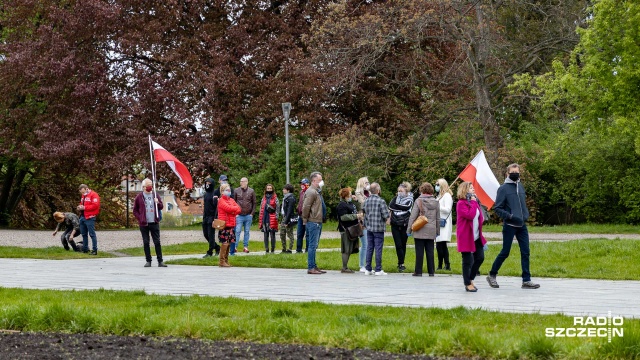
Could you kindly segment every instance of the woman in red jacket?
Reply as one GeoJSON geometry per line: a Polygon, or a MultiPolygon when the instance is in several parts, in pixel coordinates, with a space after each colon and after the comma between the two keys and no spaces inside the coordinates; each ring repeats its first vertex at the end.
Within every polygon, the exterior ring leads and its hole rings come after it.
{"type": "Polygon", "coordinates": [[[269,254],[269,235],[271,239],[271,253],[274,253],[275,247],[275,234],[278,229],[277,210],[279,206],[279,202],[273,186],[272,184],[266,184],[265,191],[261,203],[259,219],[259,222],[261,229],[264,233],[264,238],[265,252],[269,254]]]}
{"type": "Polygon", "coordinates": [[[235,240],[235,234],[236,216],[240,214],[241,208],[231,196],[231,190],[229,184],[222,184],[220,188],[221,197],[218,201],[217,209],[218,213],[217,219],[225,221],[225,228],[219,231],[220,252],[219,265],[221,267],[231,267],[228,260],[231,242],[235,240]]]}
{"type": "Polygon", "coordinates": [[[458,252],[462,253],[462,271],[465,290],[469,292],[476,292],[477,290],[473,282],[478,271],[484,260],[484,252],[483,247],[486,243],[486,240],[482,234],[482,226],[484,219],[473,185],[469,182],[463,182],[458,188],[457,196],[458,200],[456,208],[457,212],[457,224],[456,231],[458,252]]]}

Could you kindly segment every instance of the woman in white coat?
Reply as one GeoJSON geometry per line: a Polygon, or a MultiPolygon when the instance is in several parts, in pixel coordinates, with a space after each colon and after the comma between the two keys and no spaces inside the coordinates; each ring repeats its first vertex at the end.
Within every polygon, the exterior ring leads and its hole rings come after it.
{"type": "MultiPolygon", "coordinates": [[[[437,200],[439,201],[440,213],[440,218],[445,220],[445,225],[440,227],[440,234],[436,239],[436,247],[438,258],[438,265],[437,270],[442,270],[443,260],[445,265],[445,270],[451,270],[449,258],[448,244],[451,240],[452,232],[452,219],[451,214],[453,206],[453,200],[452,193],[446,180],[441,178],[436,181],[435,192],[437,195],[437,200]]],[[[443,222],[439,220],[440,226],[443,222]]]]}

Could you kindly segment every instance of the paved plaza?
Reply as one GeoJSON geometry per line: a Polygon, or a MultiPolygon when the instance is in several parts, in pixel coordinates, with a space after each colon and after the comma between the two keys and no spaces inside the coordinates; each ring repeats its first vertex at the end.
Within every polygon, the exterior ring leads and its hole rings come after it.
{"type": "MultiPolygon", "coordinates": [[[[142,268],[145,260],[141,257],[67,260],[0,259],[0,286],[34,289],[58,289],[63,290],[86,289],[141,290],[154,294],[228,296],[250,299],[266,299],[280,301],[316,301],[339,304],[356,304],[449,308],[459,306],[511,312],[603,316],[610,310],[613,315],[640,318],[640,281],[629,281],[535,278],[542,286],[538,290],[520,289],[521,278],[499,277],[500,289],[491,289],[483,277],[477,279],[478,293],[465,293],[460,275],[440,275],[418,278],[405,274],[390,274],[386,276],[366,276],[360,273],[346,275],[334,270],[322,275],[307,275],[305,270],[241,268],[222,268],[207,266],[193,266],[171,265],[167,268],[156,268],[155,258],[152,268],[142,268]]],[[[166,256],[166,260],[189,257],[189,255],[166,256]]]]}

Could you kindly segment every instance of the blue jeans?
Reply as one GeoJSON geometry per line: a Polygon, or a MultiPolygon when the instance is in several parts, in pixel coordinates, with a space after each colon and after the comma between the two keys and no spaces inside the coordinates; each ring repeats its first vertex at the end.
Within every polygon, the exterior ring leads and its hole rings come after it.
{"type": "Polygon", "coordinates": [[[238,215],[236,217],[235,234],[235,238],[236,242],[232,247],[230,251],[231,253],[235,253],[240,239],[240,234],[244,225],[244,233],[243,246],[248,248],[250,235],[250,227],[252,223],[253,215],[238,215]]]}
{"type": "Polygon", "coordinates": [[[529,240],[529,236],[526,224],[521,227],[515,227],[507,225],[503,225],[503,246],[501,251],[496,258],[490,271],[490,276],[497,276],[499,270],[503,263],[509,255],[514,236],[517,240],[520,248],[521,258],[522,277],[524,282],[532,280],[529,268],[529,259],[530,255],[529,240]]]}
{"type": "Polygon", "coordinates": [[[316,251],[318,247],[319,241],[320,236],[322,228],[322,223],[307,222],[306,227],[306,238],[307,236],[308,249],[307,253],[308,257],[308,270],[311,270],[317,267],[316,260],[316,251]]]}
{"type": "MultiPolygon", "coordinates": [[[[301,216],[299,216],[298,220],[297,229],[296,250],[297,253],[300,253],[302,250],[303,239],[305,235],[306,229],[301,216]]],[[[308,238],[305,247],[305,251],[308,252],[308,238]]]]}
{"type": "Polygon", "coordinates": [[[95,231],[95,217],[88,219],[81,217],[80,220],[80,231],[82,235],[83,241],[83,245],[82,250],[86,252],[89,251],[88,244],[88,236],[90,236],[92,241],[92,251],[98,251],[97,244],[97,239],[95,231]]]}
{"type": "Polygon", "coordinates": [[[382,254],[384,239],[384,232],[377,232],[367,231],[367,242],[368,240],[366,255],[366,265],[365,267],[367,271],[372,271],[372,262],[374,250],[375,250],[375,254],[376,264],[375,271],[378,272],[382,270],[382,254]]]}
{"type": "Polygon", "coordinates": [[[360,244],[361,246],[359,252],[359,267],[362,268],[366,266],[367,243],[368,242],[367,237],[367,230],[363,228],[363,234],[360,238],[360,244]]]}

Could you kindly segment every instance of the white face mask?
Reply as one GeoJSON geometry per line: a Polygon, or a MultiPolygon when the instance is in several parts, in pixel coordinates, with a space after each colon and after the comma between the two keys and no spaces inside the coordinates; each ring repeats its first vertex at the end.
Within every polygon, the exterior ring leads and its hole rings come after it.
{"type": "Polygon", "coordinates": [[[321,180],[318,185],[320,187],[318,188],[323,188],[325,184],[323,180],[321,180]]]}
{"type": "Polygon", "coordinates": [[[365,189],[368,191],[370,190],[370,185],[366,185],[365,189]]]}

